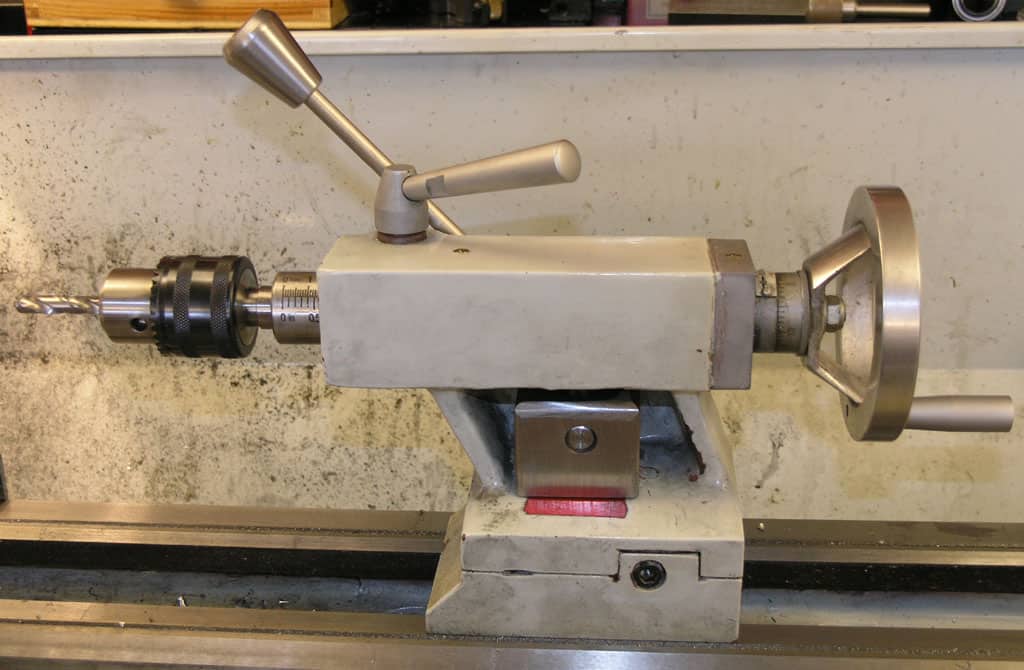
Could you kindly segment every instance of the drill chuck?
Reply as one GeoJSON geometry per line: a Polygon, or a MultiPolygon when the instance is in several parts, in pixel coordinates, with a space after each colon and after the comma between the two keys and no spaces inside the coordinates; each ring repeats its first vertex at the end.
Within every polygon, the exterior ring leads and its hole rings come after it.
{"type": "Polygon", "coordinates": [[[260,328],[271,329],[279,343],[319,344],[319,306],[316,274],[312,272],[281,272],[270,286],[260,286],[251,260],[243,256],[210,257],[189,255],[163,257],[154,269],[124,268],[112,270],[103,283],[99,296],[31,296],[20,299],[15,307],[19,312],[49,315],[61,313],[96,315],[110,339],[120,343],[154,343],[163,354],[192,357],[215,356],[225,358],[243,358],[251,352],[260,328]]]}
{"type": "MultiPolygon", "coordinates": [[[[237,256],[210,257],[184,256],[163,258],[158,264],[150,295],[150,305],[156,344],[161,353],[191,357],[216,356],[224,358],[247,357],[256,341],[257,327],[246,323],[241,307],[246,295],[257,287],[256,272],[248,258],[237,256]]],[[[101,293],[101,321],[103,316],[103,301],[101,293]]]]}

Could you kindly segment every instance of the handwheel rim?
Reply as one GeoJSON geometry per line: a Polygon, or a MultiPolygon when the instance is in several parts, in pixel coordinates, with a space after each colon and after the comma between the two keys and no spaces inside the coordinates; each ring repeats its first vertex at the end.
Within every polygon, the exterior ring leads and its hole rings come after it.
{"type": "Polygon", "coordinates": [[[837,277],[837,293],[847,306],[847,321],[835,338],[837,363],[862,379],[864,391],[863,402],[858,404],[841,395],[842,412],[849,432],[853,439],[883,441],[896,439],[903,430],[913,401],[920,355],[920,309],[921,281],[918,243],[910,204],[901,189],[893,187],[861,187],[852,195],[846,214],[844,232],[861,225],[871,240],[871,250],[851,264],[837,277]],[[870,346],[862,339],[870,334],[870,346]],[[864,361],[869,351],[870,362],[864,361]]]}

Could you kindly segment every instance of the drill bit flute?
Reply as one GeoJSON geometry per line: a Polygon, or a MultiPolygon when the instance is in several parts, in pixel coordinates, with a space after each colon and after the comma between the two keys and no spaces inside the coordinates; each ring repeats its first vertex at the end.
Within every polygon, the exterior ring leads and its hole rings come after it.
{"type": "Polygon", "coordinates": [[[100,311],[100,298],[96,296],[35,295],[22,297],[17,300],[15,307],[19,313],[48,315],[61,314],[90,314],[98,317],[100,311]]]}

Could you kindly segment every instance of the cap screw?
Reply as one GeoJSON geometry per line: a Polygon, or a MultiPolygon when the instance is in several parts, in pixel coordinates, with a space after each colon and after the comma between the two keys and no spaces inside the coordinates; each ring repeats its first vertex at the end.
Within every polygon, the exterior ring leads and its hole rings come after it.
{"type": "Polygon", "coordinates": [[[631,577],[634,586],[641,589],[650,590],[656,589],[662,585],[666,578],[666,570],[660,562],[652,560],[645,560],[636,564],[632,570],[631,577]]]}
{"type": "Polygon", "coordinates": [[[571,428],[566,432],[565,439],[565,443],[568,448],[574,452],[582,454],[591,451],[596,445],[597,437],[593,429],[585,425],[579,425],[571,428]]]}

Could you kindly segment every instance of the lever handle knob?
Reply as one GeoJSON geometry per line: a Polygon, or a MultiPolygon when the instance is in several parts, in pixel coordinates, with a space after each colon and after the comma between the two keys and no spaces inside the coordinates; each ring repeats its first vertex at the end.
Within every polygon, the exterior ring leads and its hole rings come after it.
{"type": "Polygon", "coordinates": [[[225,44],[223,48],[224,57],[230,65],[294,108],[306,103],[320,85],[322,77],[276,13],[262,9],[255,12],[225,44]]]}
{"type": "Polygon", "coordinates": [[[402,191],[407,199],[418,201],[434,198],[455,196],[572,182],[578,178],[581,167],[580,155],[575,146],[566,139],[462,164],[410,176],[404,181],[402,191]]]}
{"type": "Polygon", "coordinates": [[[1014,407],[1010,396],[980,396],[959,395],[955,396],[937,396],[915,397],[911,405],[910,412],[905,425],[905,429],[958,432],[1008,432],[1012,427],[1014,420],[1014,407]]]}

